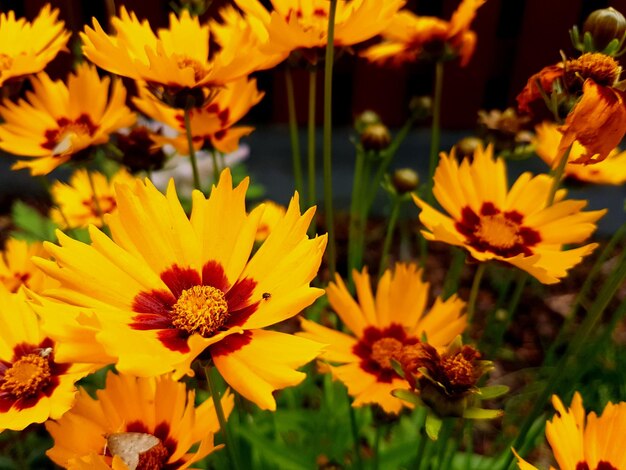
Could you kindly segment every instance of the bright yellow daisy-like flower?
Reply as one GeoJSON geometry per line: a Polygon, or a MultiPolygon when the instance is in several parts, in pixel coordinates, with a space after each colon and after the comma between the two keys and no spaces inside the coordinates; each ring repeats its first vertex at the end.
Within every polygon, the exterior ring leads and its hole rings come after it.
{"type": "Polygon", "coordinates": [[[0,148],[12,154],[32,158],[17,162],[12,169],[30,168],[31,174],[36,175],[46,174],[65,162],[78,157],[80,152],[93,146],[107,143],[112,132],[131,125],[135,122],[136,117],[125,104],[126,92],[120,81],[114,81],[112,85],[109,77],[100,78],[95,67],[85,64],[78,65],[76,72],[70,75],[66,84],[60,81],[52,81],[43,71],[32,80],[33,91],[26,94],[27,99],[15,103],[6,99],[0,108],[0,115],[4,121],[0,126],[0,148]]]}
{"type": "MultiPolygon", "coordinates": [[[[47,422],[46,427],[54,440],[54,446],[46,453],[54,462],[66,468],[80,468],[82,463],[91,461],[93,465],[104,464],[104,468],[160,468],[183,469],[202,459],[216,449],[213,444],[213,434],[220,430],[212,399],[195,407],[195,390],[188,391],[184,383],[173,380],[170,375],[151,378],[142,378],[109,372],[104,389],[96,391],[97,398],[93,398],[83,388],[80,392],[73,409],[56,422],[47,422]],[[113,466],[113,459],[119,460],[113,466]]],[[[234,396],[228,392],[221,400],[226,417],[234,407],[234,396]]]]}
{"type": "Polygon", "coordinates": [[[201,25],[197,17],[192,17],[187,10],[183,10],[180,17],[170,14],[170,29],[159,29],[155,35],[146,19],[140,22],[135,14],[121,7],[120,16],[111,18],[111,23],[117,32],[115,36],[108,35],[94,18],[92,28],[87,27],[82,35],[84,54],[99,67],[116,74],[147,82],[153,92],[165,101],[178,107],[186,107],[190,98],[195,106],[210,97],[209,89],[247,75],[256,70],[265,59],[263,55],[256,55],[253,49],[249,48],[244,34],[234,34],[229,41],[222,42],[220,51],[209,51],[209,25],[201,25]]]}
{"type": "Polygon", "coordinates": [[[16,19],[14,11],[0,14],[0,86],[13,79],[18,79],[31,74],[41,72],[46,66],[61,50],[65,50],[66,43],[70,37],[70,33],[64,29],[64,22],[58,20],[59,10],[51,10],[50,4],[46,4],[32,23],[27,21],[23,18],[16,19]]]}
{"type": "MultiPolygon", "coordinates": [[[[621,402],[617,404],[608,403],[599,417],[593,411],[586,416],[581,395],[577,391],[568,410],[557,396],[553,396],[552,403],[558,414],[546,424],[546,435],[554,454],[556,460],[561,470],[620,470],[626,468],[626,453],[620,444],[626,431],[626,402],[621,402]]],[[[537,470],[537,468],[518,456],[518,465],[521,470],[537,470]]]]}
{"type": "Polygon", "coordinates": [[[563,250],[563,245],[584,242],[596,229],[595,223],[607,210],[581,212],[588,202],[581,200],[564,200],[566,190],[557,191],[554,204],[548,204],[548,197],[554,180],[548,175],[533,176],[528,172],[521,175],[509,191],[504,159],[493,159],[493,150],[491,146],[484,150],[480,147],[475,151],[472,164],[467,158],[460,164],[456,161],[454,149],[449,156],[443,153],[435,173],[433,192],[437,200],[449,215],[443,214],[419,198],[414,196],[415,203],[421,208],[420,219],[427,229],[421,233],[429,240],[440,241],[465,248],[477,261],[496,260],[511,264],[529,273],[543,283],[549,284],[558,282],[568,271],[596,248],[598,244],[592,243],[575,249],[563,250]]]}
{"type": "Polygon", "coordinates": [[[211,358],[226,381],[241,394],[266,409],[274,409],[276,405],[271,391],[300,383],[305,374],[294,370],[314,358],[320,351],[321,345],[296,336],[262,329],[295,315],[324,293],[308,285],[317,274],[326,242],[326,235],[310,239],[305,234],[316,209],[312,208],[300,215],[297,193],[292,200],[284,217],[251,258],[256,233],[263,210],[262,205],[248,214],[244,208],[248,179],[233,189],[230,171],[226,168],[208,200],[198,191],[193,192],[193,207],[190,220],[184,213],[172,182],[164,196],[148,181],[130,186],[117,185],[117,212],[106,217],[113,239],[90,226],[91,246],[58,234],[61,246],[45,245],[57,262],[36,259],[37,264],[48,274],[62,283],[60,288],[46,291],[47,295],[65,302],[95,309],[101,330],[96,338],[117,361],[118,371],[143,376],[152,376],[174,371],[177,377],[190,372],[190,364],[201,353],[211,358]]]}
{"type": "MultiPolygon", "coordinates": [[[[257,91],[256,80],[243,78],[230,83],[221,89],[209,103],[199,108],[193,108],[189,110],[191,130],[195,149],[199,149],[207,145],[224,153],[234,152],[238,147],[240,138],[251,133],[255,128],[248,126],[233,126],[236,122],[243,118],[248,111],[262,99],[264,93],[257,91]]],[[[155,134],[151,138],[158,144],[172,144],[182,156],[189,153],[183,110],[170,107],[162,103],[151,94],[146,87],[141,87],[140,92],[140,97],[132,100],[138,109],[151,118],[163,123],[177,130],[181,134],[174,138],[169,138],[155,134]]]]}
{"type": "Polygon", "coordinates": [[[86,227],[91,224],[101,227],[103,222],[102,215],[115,212],[116,206],[114,184],[132,184],[136,179],[124,169],[119,170],[109,181],[104,174],[96,172],[92,173],[93,182],[95,189],[95,197],[89,178],[87,170],[79,169],[73,173],[68,184],[58,181],[51,186],[51,194],[53,201],[59,209],[53,208],[50,214],[52,219],[61,227],[86,227]]]}
{"type": "Polygon", "coordinates": [[[22,430],[32,423],[41,423],[50,418],[55,419],[59,418],[72,407],[76,391],[74,383],[94,370],[91,364],[62,364],[57,362],[55,356],[56,342],[41,331],[39,318],[27,302],[24,294],[20,292],[13,294],[0,286],[0,374],[0,429],[22,430]]]}
{"type": "Polygon", "coordinates": [[[469,29],[479,7],[484,4],[486,0],[463,0],[453,15],[450,21],[428,16],[418,16],[407,10],[399,12],[382,32],[383,42],[369,48],[363,52],[362,56],[373,62],[386,63],[397,65],[407,62],[413,62],[423,56],[430,56],[437,57],[451,54],[460,56],[462,66],[466,65],[473,54],[476,43],[476,34],[469,29]]]}
{"type": "Polygon", "coordinates": [[[437,348],[444,348],[458,335],[463,332],[466,325],[466,316],[461,313],[466,303],[454,296],[445,301],[438,298],[426,315],[425,310],[428,300],[429,284],[422,281],[422,272],[414,265],[397,264],[394,272],[387,270],[379,281],[375,298],[372,292],[369,276],[366,269],[360,273],[355,270],[353,276],[358,296],[358,304],[352,297],[339,275],[335,283],[328,284],[327,293],[330,304],[346,326],[353,332],[352,336],[320,325],[309,320],[301,319],[304,332],[298,335],[328,344],[322,356],[326,360],[343,365],[330,366],[333,377],[343,382],[348,388],[349,394],[356,398],[352,406],[362,406],[368,404],[379,404],[386,412],[398,413],[406,403],[390,394],[395,389],[409,389],[409,384],[394,371],[391,361],[398,360],[405,347],[418,344],[425,336],[429,344],[437,348]]]}
{"type": "MultiPolygon", "coordinates": [[[[564,174],[566,178],[571,178],[579,181],[599,184],[620,185],[626,182],[626,152],[613,149],[605,160],[593,165],[585,165],[568,163],[565,167],[564,174]]],[[[553,169],[559,165],[559,145],[563,135],[558,129],[558,125],[550,122],[544,122],[535,128],[536,136],[534,140],[535,152],[553,169]]],[[[585,148],[575,140],[569,155],[569,161],[579,159],[585,152],[585,148]]]]}
{"type": "Polygon", "coordinates": [[[45,251],[41,242],[35,242],[30,244],[23,240],[9,239],[6,243],[4,249],[0,254],[0,285],[2,285],[11,292],[17,292],[20,287],[24,286],[35,292],[39,292],[46,287],[57,284],[45,276],[43,272],[37,268],[31,260],[32,256],[45,256],[45,251]]]}
{"type": "MultiPolygon", "coordinates": [[[[268,29],[272,46],[278,51],[326,47],[329,16],[329,2],[325,0],[271,0],[273,11],[267,11],[258,0],[234,0],[248,17],[252,17],[264,24],[268,29]]],[[[348,1],[338,0],[335,18],[334,42],[336,46],[347,46],[362,42],[379,34],[389,23],[397,12],[404,4],[404,0],[390,0],[383,2],[376,2],[365,0],[354,0],[348,1]]]]}

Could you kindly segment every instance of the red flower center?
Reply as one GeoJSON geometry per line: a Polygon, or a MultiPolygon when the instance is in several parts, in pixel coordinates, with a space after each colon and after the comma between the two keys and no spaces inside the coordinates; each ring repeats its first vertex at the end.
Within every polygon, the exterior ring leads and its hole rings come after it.
{"type": "Polygon", "coordinates": [[[363,370],[371,374],[375,375],[379,382],[390,383],[394,377],[399,377],[392,367],[391,361],[394,359],[398,360],[404,346],[411,345],[419,343],[419,339],[414,337],[408,336],[403,326],[394,322],[387,327],[382,329],[376,327],[370,326],[365,329],[359,342],[353,347],[353,351],[361,360],[360,365],[363,370]]]}
{"type": "Polygon", "coordinates": [[[467,243],[478,251],[483,252],[487,251],[506,258],[522,254],[529,257],[534,252],[530,249],[541,241],[541,236],[536,230],[523,226],[523,215],[516,211],[507,211],[503,212],[490,202],[486,202],[481,205],[480,214],[476,214],[470,207],[463,207],[461,220],[456,222],[455,227],[459,232],[467,237],[467,243]]]}
{"type": "MultiPolygon", "coordinates": [[[[605,461],[600,461],[594,470],[619,470],[611,464],[605,461]]],[[[576,466],[576,470],[591,470],[588,463],[586,462],[579,462],[576,466]]]]}
{"type": "Polygon", "coordinates": [[[72,140],[77,136],[93,136],[98,129],[98,125],[94,124],[88,114],[84,113],[74,120],[65,117],[57,119],[58,128],[46,130],[44,135],[46,140],[41,146],[45,149],[50,150],[56,155],[61,155],[71,150],[72,140]]]}

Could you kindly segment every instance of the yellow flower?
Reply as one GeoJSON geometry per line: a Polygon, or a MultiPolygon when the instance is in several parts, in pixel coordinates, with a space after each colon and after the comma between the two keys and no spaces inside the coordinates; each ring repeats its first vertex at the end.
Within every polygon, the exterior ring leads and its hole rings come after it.
{"type": "Polygon", "coordinates": [[[476,42],[476,34],[468,29],[474,18],[477,10],[487,0],[463,0],[449,22],[435,17],[423,16],[418,16],[407,10],[400,11],[382,32],[383,42],[368,49],[361,54],[370,61],[382,63],[388,62],[394,65],[399,65],[406,62],[412,62],[423,56],[437,58],[451,54],[460,56],[462,67],[468,63],[474,51],[476,42]]]}
{"type": "Polygon", "coordinates": [[[115,81],[110,88],[111,79],[107,77],[99,78],[96,68],[87,64],[82,64],[69,76],[67,85],[60,81],[53,81],[43,71],[32,80],[33,91],[26,94],[28,100],[21,100],[16,104],[9,100],[5,100],[0,108],[0,115],[4,121],[0,126],[0,148],[10,153],[31,158],[17,162],[12,169],[30,168],[31,174],[36,175],[46,174],[69,160],[78,153],[92,146],[108,143],[110,134],[121,128],[132,125],[135,121],[135,115],[125,106],[126,92],[120,81],[115,81]]]}
{"type": "MultiPolygon", "coordinates": [[[[272,47],[278,52],[323,47],[327,44],[329,5],[328,0],[271,0],[273,9],[271,13],[266,10],[258,0],[234,0],[248,17],[254,18],[267,27],[272,47]]],[[[349,46],[369,39],[380,33],[389,23],[397,12],[404,4],[404,0],[389,0],[382,2],[363,0],[354,0],[348,1],[338,0],[335,18],[335,38],[334,42],[336,46],[349,46]]]]}
{"type": "Polygon", "coordinates": [[[8,239],[4,249],[0,255],[0,285],[4,285],[5,288],[12,292],[17,292],[22,285],[36,292],[40,292],[46,287],[50,287],[57,284],[45,276],[43,272],[36,267],[30,259],[34,256],[45,256],[45,251],[41,242],[36,242],[29,244],[26,241],[14,239],[8,239]]]}
{"type": "Polygon", "coordinates": [[[27,302],[22,292],[12,294],[0,286],[0,373],[0,431],[5,429],[20,430],[33,423],[41,423],[50,418],[57,419],[70,409],[73,403],[76,390],[73,384],[93,370],[92,364],[59,364],[55,358],[57,343],[42,332],[38,318],[27,302]]]}
{"type": "Polygon", "coordinates": [[[64,21],[58,21],[59,9],[51,10],[49,3],[41,9],[39,14],[32,23],[22,18],[16,20],[14,11],[0,14],[0,87],[12,79],[18,79],[31,74],[41,72],[46,66],[61,50],[65,50],[66,43],[70,37],[70,33],[64,29],[64,21]]]}
{"type": "MultiPolygon", "coordinates": [[[[199,108],[193,108],[189,110],[192,135],[195,149],[199,149],[207,145],[225,153],[234,152],[238,147],[240,138],[251,133],[255,128],[248,126],[239,126],[233,127],[236,122],[243,118],[250,109],[262,99],[264,93],[257,91],[256,80],[243,78],[230,83],[221,89],[209,103],[199,108]]],[[[166,124],[178,131],[180,135],[174,138],[169,138],[156,134],[151,135],[152,140],[161,145],[166,144],[173,144],[177,151],[183,155],[187,155],[189,151],[184,120],[184,111],[165,105],[151,94],[146,87],[140,87],[140,98],[134,98],[133,102],[139,110],[151,118],[166,124]]]]}
{"type": "MultiPolygon", "coordinates": [[[[621,152],[617,149],[613,149],[605,160],[593,165],[584,165],[568,163],[565,167],[565,177],[573,178],[580,181],[599,184],[620,185],[626,182],[626,152],[621,152]]],[[[534,141],[536,153],[552,168],[557,168],[559,161],[558,154],[559,144],[562,138],[562,134],[558,129],[558,125],[548,122],[544,122],[535,128],[536,134],[534,141]]],[[[575,141],[569,155],[569,161],[576,160],[582,156],[585,151],[584,147],[575,141]]]]}
{"type": "MultiPolygon", "coordinates": [[[[211,398],[195,408],[195,390],[187,391],[185,383],[174,381],[169,375],[152,378],[141,378],[108,372],[105,388],[96,392],[97,398],[93,398],[83,389],[79,392],[74,408],[57,421],[45,423],[54,441],[54,445],[46,454],[56,463],[66,468],[81,468],[81,460],[108,468],[156,468],[186,468],[214,451],[213,434],[219,431],[219,424],[211,398]],[[115,457],[121,460],[111,467],[112,461],[115,457]],[[189,450],[198,444],[194,451],[189,450]]],[[[225,415],[229,416],[234,404],[234,396],[228,392],[222,399],[225,415]]]]}
{"type": "Polygon", "coordinates": [[[480,147],[475,151],[473,162],[465,158],[459,166],[453,151],[449,156],[442,153],[434,178],[434,195],[449,216],[438,211],[419,198],[414,197],[415,202],[422,210],[419,217],[427,229],[421,233],[428,239],[463,247],[478,261],[498,260],[511,264],[527,272],[546,284],[555,283],[567,275],[567,271],[598,246],[594,243],[570,250],[562,250],[564,244],[583,243],[596,229],[595,223],[607,210],[581,212],[588,202],[581,200],[564,200],[566,190],[557,191],[554,204],[548,206],[548,197],[553,181],[548,175],[533,176],[529,173],[522,174],[509,191],[504,160],[493,158],[493,150],[491,146],[484,150],[480,147]]]}
{"type": "Polygon", "coordinates": [[[57,262],[36,259],[37,265],[63,285],[45,293],[66,303],[95,309],[100,328],[96,338],[117,361],[118,371],[143,376],[152,376],[174,371],[177,377],[190,372],[190,364],[200,354],[211,357],[224,379],[241,394],[265,409],[276,409],[272,391],[299,383],[306,375],[294,369],[315,358],[322,345],[295,336],[262,329],[295,315],[324,293],[308,286],[318,271],[327,236],[308,239],[306,232],[314,213],[313,207],[300,216],[298,196],[294,196],[284,217],[250,259],[263,206],[248,214],[244,208],[248,179],[233,189],[230,172],[226,168],[208,200],[198,191],[193,193],[193,207],[190,220],[184,213],[172,182],[164,196],[149,182],[117,186],[117,212],[108,216],[112,239],[90,226],[91,246],[58,234],[61,246],[45,244],[57,262]]]}
{"type": "Polygon", "coordinates": [[[114,184],[132,184],[135,178],[122,168],[108,181],[105,175],[97,172],[92,173],[96,196],[94,196],[87,170],[79,169],[74,172],[68,184],[58,181],[51,186],[51,195],[54,202],[60,209],[52,209],[50,216],[61,228],[72,227],[86,227],[91,224],[102,227],[102,215],[115,212],[116,206],[114,184]]]}
{"type": "Polygon", "coordinates": [[[147,82],[155,94],[168,103],[182,108],[187,107],[191,98],[195,106],[211,97],[209,88],[223,85],[228,82],[247,75],[258,68],[264,57],[259,58],[246,42],[247,37],[234,31],[230,41],[223,41],[220,51],[209,51],[209,25],[201,25],[197,17],[192,17],[187,10],[183,10],[180,17],[170,13],[170,29],[159,29],[155,35],[146,20],[140,22],[134,13],[129,14],[123,6],[120,11],[120,17],[113,17],[110,22],[118,33],[114,36],[108,35],[94,17],[93,28],[87,27],[81,35],[84,44],[83,51],[87,58],[103,69],[116,74],[147,82]]]}
{"type": "Polygon", "coordinates": [[[269,200],[262,202],[265,207],[264,212],[259,224],[255,238],[258,241],[264,241],[277,225],[284,216],[286,212],[286,207],[269,200]]]}
{"type": "MultiPolygon", "coordinates": [[[[568,410],[555,394],[552,398],[553,405],[557,413],[553,419],[546,424],[546,435],[554,454],[556,460],[561,470],[618,470],[626,468],[626,455],[621,444],[626,428],[626,402],[621,402],[617,404],[608,403],[599,417],[593,411],[586,416],[581,396],[577,391],[568,410]]],[[[518,456],[518,465],[521,470],[537,470],[537,468],[518,456]]]]}
{"type": "Polygon", "coordinates": [[[334,378],[343,382],[348,388],[349,394],[355,397],[353,406],[361,406],[374,403],[380,405],[386,412],[398,413],[406,403],[390,394],[394,389],[409,389],[409,384],[394,371],[390,360],[398,360],[404,348],[419,343],[425,335],[429,344],[437,348],[444,348],[458,335],[463,332],[466,325],[466,316],[461,314],[466,303],[454,296],[445,301],[437,299],[427,315],[424,310],[428,301],[429,284],[422,281],[422,272],[414,265],[397,264],[394,272],[387,270],[379,281],[375,298],[372,292],[369,276],[366,269],[360,273],[355,270],[353,276],[358,296],[358,303],[353,299],[339,275],[335,283],[328,284],[327,295],[331,306],[353,335],[345,334],[301,318],[303,331],[300,336],[329,344],[321,357],[340,366],[329,366],[334,378]]]}

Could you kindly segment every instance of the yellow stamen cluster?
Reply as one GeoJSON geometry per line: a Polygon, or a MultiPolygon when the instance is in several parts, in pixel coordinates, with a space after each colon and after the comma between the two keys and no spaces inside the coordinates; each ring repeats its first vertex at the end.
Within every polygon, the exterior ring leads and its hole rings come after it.
{"type": "Polygon", "coordinates": [[[48,383],[51,377],[51,372],[49,362],[47,358],[36,354],[30,354],[21,358],[12,365],[12,367],[5,371],[2,384],[0,385],[0,389],[3,393],[7,393],[16,398],[31,396],[35,394],[48,383]]]}
{"type": "Polygon", "coordinates": [[[501,248],[509,248],[519,242],[518,227],[516,223],[508,219],[502,214],[481,217],[480,225],[475,235],[489,245],[501,248]]]}
{"type": "Polygon", "coordinates": [[[191,334],[198,333],[205,337],[209,337],[223,325],[228,317],[228,305],[222,291],[216,288],[209,286],[195,286],[184,291],[179,298],[172,310],[172,324],[178,328],[185,330],[191,334]]]}
{"type": "Polygon", "coordinates": [[[565,81],[568,86],[578,77],[583,79],[591,78],[597,83],[604,86],[612,86],[618,81],[621,74],[621,68],[618,63],[613,57],[600,53],[586,53],[575,59],[567,61],[565,69],[566,69],[565,81]]]}
{"type": "Polygon", "coordinates": [[[474,367],[472,363],[460,353],[452,356],[443,356],[441,359],[441,367],[452,386],[472,386],[475,384],[476,380],[474,367]]]}

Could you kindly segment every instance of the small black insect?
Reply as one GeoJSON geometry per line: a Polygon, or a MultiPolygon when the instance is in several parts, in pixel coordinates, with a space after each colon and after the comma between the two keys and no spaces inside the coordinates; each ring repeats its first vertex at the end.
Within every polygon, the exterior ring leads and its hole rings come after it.
{"type": "Polygon", "coordinates": [[[271,294],[267,292],[266,292],[262,294],[263,299],[265,300],[269,300],[271,298],[271,294]]]}

